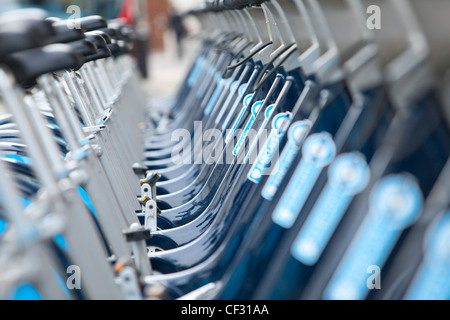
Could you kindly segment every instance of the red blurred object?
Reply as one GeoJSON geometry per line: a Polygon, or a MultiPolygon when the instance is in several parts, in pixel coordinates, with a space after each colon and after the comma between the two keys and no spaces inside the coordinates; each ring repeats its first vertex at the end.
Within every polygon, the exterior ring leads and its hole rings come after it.
{"type": "Polygon", "coordinates": [[[134,9],[134,0],[124,0],[122,6],[121,10],[118,17],[124,21],[128,24],[133,25],[135,24],[134,9]]]}

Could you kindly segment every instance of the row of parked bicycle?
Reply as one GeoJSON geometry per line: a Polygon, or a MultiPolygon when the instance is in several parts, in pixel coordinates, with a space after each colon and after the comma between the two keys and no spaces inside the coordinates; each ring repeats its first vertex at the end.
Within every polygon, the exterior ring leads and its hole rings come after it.
{"type": "Polygon", "coordinates": [[[48,17],[45,11],[36,8],[5,12],[0,19],[0,92],[3,113],[1,119],[1,195],[0,298],[89,299],[120,299],[126,296],[116,283],[117,277],[128,278],[126,269],[117,275],[110,260],[114,257],[129,265],[131,258],[131,244],[123,237],[123,232],[139,233],[139,222],[136,212],[141,207],[137,196],[140,188],[139,181],[133,171],[133,164],[141,158],[142,136],[138,125],[142,120],[146,98],[141,90],[130,53],[133,45],[134,29],[117,21],[108,21],[97,15],[74,20],[64,20],[48,17]]]}
{"type": "Polygon", "coordinates": [[[445,14],[450,5],[447,1],[387,0],[225,0],[211,1],[190,13],[201,22],[200,47],[175,97],[165,100],[147,100],[136,74],[132,54],[134,31],[128,26],[96,16],[67,21],[47,17],[43,11],[25,10],[0,17],[0,102],[5,112],[1,125],[0,189],[2,209],[0,215],[0,298],[101,299],[450,299],[449,248],[450,239],[449,186],[449,83],[445,73],[449,70],[450,26],[445,14]],[[381,29],[375,22],[381,16],[381,29]]]}

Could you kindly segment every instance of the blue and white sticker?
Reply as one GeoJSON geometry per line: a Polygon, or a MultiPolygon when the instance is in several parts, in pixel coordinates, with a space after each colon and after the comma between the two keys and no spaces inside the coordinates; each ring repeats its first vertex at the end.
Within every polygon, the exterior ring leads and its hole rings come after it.
{"type": "MultiPolygon", "coordinates": [[[[231,108],[232,109],[227,110],[228,113],[226,118],[223,124],[222,125],[222,131],[224,131],[228,126],[234,113],[238,106],[242,103],[242,99],[247,88],[248,84],[243,84],[237,89],[238,93],[238,97],[235,100],[231,108]]],[[[245,99],[244,97],[244,101],[245,103],[245,99]]],[[[218,119],[216,123],[218,123],[218,119]]],[[[223,111],[225,112],[224,108],[223,111]]],[[[231,98],[231,96],[228,97],[231,98]]],[[[249,100],[248,103],[250,102],[249,100]]]]}
{"type": "Polygon", "coordinates": [[[222,73],[219,71],[217,71],[214,76],[214,80],[218,85],[221,81],[226,80],[222,78],[222,73]]]}
{"type": "MultiPolygon", "coordinates": [[[[239,80],[231,81],[231,79],[228,79],[227,85],[229,88],[229,93],[227,98],[220,111],[218,115],[215,119],[215,124],[217,125],[221,120],[223,116],[227,110],[226,106],[228,106],[231,100],[235,93],[238,89],[239,85],[239,80]]],[[[246,87],[246,83],[240,86],[245,86],[244,88],[246,87]]],[[[229,113],[234,112],[234,110],[230,110],[229,113]]],[[[225,130],[223,129],[227,126],[223,126],[222,130],[225,130]]]]}
{"type": "MultiPolygon", "coordinates": [[[[201,86],[200,85],[196,93],[196,97],[200,99],[201,98],[202,98],[206,89],[205,83],[204,80],[201,86]]],[[[207,69],[207,73],[206,77],[214,76],[217,70],[215,65],[210,65],[207,69]]]]}
{"type": "Polygon", "coordinates": [[[405,297],[406,300],[450,300],[450,211],[448,211],[434,222],[429,229],[425,241],[425,257],[419,268],[405,297]]]}
{"type": "MultiPolygon", "coordinates": [[[[233,83],[232,78],[227,78],[225,82],[225,87],[226,89],[230,89],[233,83]]],[[[238,81],[233,81],[236,82],[238,81]]]]}
{"type": "Polygon", "coordinates": [[[300,150],[300,147],[306,137],[310,131],[312,124],[311,120],[305,119],[307,120],[298,121],[292,124],[288,132],[288,140],[278,161],[277,169],[269,178],[262,192],[262,197],[268,200],[272,200],[278,189],[284,177],[292,163],[292,162],[300,150]]]}
{"type": "Polygon", "coordinates": [[[208,102],[208,103],[204,109],[204,115],[209,115],[213,109],[213,108],[216,104],[217,101],[226,85],[227,80],[229,79],[223,79],[220,72],[217,72],[215,76],[215,80],[217,84],[217,85],[211,97],[208,102]]]}
{"type": "Polygon", "coordinates": [[[282,138],[285,134],[288,126],[292,119],[292,114],[289,112],[283,112],[275,116],[272,122],[272,129],[264,145],[255,162],[249,172],[247,178],[251,181],[255,183],[259,183],[265,171],[269,165],[274,155],[278,150],[279,144],[282,138]]]}
{"type": "Polygon", "coordinates": [[[201,71],[203,68],[205,62],[205,58],[202,56],[200,56],[196,61],[193,69],[189,77],[188,78],[187,83],[189,87],[193,87],[198,79],[201,73],[201,71]]]}
{"type": "Polygon", "coordinates": [[[331,135],[326,132],[321,132],[310,136],[305,142],[302,149],[302,158],[282,197],[278,205],[275,209],[272,215],[273,222],[284,228],[288,229],[292,227],[318,178],[322,169],[331,163],[336,154],[336,147],[331,135]]]}
{"type": "Polygon", "coordinates": [[[244,130],[237,143],[233,151],[233,155],[236,156],[238,153],[245,140],[257,117],[260,111],[264,101],[258,101],[253,104],[253,105],[251,109],[251,116],[246,125],[245,126],[244,130]]]}
{"type": "Polygon", "coordinates": [[[259,129],[255,139],[254,139],[244,160],[244,163],[248,163],[248,161],[253,152],[254,148],[256,148],[259,140],[263,131],[264,131],[266,126],[269,121],[271,116],[275,109],[276,104],[271,104],[273,105],[268,106],[264,112],[265,117],[262,124],[259,129]]]}
{"type": "Polygon", "coordinates": [[[233,136],[234,133],[239,123],[242,119],[243,118],[245,113],[253,98],[254,94],[253,93],[245,96],[243,100],[243,106],[230,130],[228,130],[228,134],[225,140],[226,145],[227,144],[233,136]]]}
{"type": "Polygon", "coordinates": [[[375,186],[370,197],[369,212],[367,216],[352,241],[340,264],[334,274],[324,293],[324,298],[331,300],[360,300],[365,298],[369,290],[368,280],[371,275],[368,270],[374,266],[381,269],[404,229],[411,225],[419,216],[423,202],[421,191],[415,179],[410,174],[399,174],[385,177],[375,186]]]}
{"type": "Polygon", "coordinates": [[[212,64],[212,66],[211,64],[208,68],[207,74],[209,75],[213,75],[216,71],[216,66],[212,64]]]}
{"type": "MultiPolygon", "coordinates": [[[[232,93],[234,93],[238,90],[239,86],[239,82],[240,81],[236,80],[232,82],[230,86],[230,91],[231,89],[232,93]]],[[[242,84],[240,87],[239,91],[245,90],[245,89],[247,86],[247,84],[242,84]]]]}
{"type": "Polygon", "coordinates": [[[314,265],[318,260],[321,255],[354,196],[362,191],[368,184],[370,177],[370,170],[368,165],[364,156],[358,152],[339,155],[329,168],[328,175],[328,182],[300,231],[291,248],[291,253],[294,258],[306,265],[314,265]]]}
{"type": "Polygon", "coordinates": [[[242,84],[239,88],[238,92],[240,96],[243,96],[248,86],[248,85],[249,84],[245,83],[243,84],[242,84]]]}

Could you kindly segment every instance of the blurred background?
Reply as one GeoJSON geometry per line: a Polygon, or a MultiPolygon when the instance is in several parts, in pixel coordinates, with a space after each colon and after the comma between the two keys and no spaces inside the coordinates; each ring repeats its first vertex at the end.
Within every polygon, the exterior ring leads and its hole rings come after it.
{"type": "Polygon", "coordinates": [[[195,52],[198,44],[195,37],[199,29],[197,21],[191,16],[185,15],[188,11],[198,5],[203,0],[0,0],[0,11],[5,12],[16,9],[29,7],[45,9],[52,16],[66,19],[79,12],[73,11],[73,5],[80,8],[79,15],[84,16],[99,14],[108,19],[114,19],[118,18],[126,20],[129,24],[136,24],[140,33],[139,55],[146,56],[145,62],[141,56],[140,66],[143,79],[142,84],[151,98],[163,98],[171,96],[177,89],[195,52]]]}

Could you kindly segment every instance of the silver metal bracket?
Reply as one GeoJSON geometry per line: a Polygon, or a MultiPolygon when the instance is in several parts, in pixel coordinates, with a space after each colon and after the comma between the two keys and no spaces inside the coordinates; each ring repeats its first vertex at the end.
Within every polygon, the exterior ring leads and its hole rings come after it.
{"type": "Polygon", "coordinates": [[[105,129],[107,127],[103,124],[101,124],[99,125],[83,127],[83,130],[84,132],[93,134],[101,131],[105,129]]]}
{"type": "Polygon", "coordinates": [[[150,200],[146,201],[143,210],[145,220],[144,224],[146,228],[153,232],[157,231],[157,208],[156,203],[155,201],[150,199],[150,200]]]}
{"type": "Polygon", "coordinates": [[[85,138],[81,140],[80,141],[80,145],[83,146],[84,146],[91,143],[96,139],[95,135],[91,134],[85,138]]]}
{"type": "Polygon", "coordinates": [[[149,229],[145,228],[137,223],[133,223],[128,230],[124,231],[123,233],[127,242],[131,243],[134,261],[136,269],[139,271],[141,276],[146,276],[152,274],[152,268],[147,253],[146,240],[152,237],[149,229]]]}
{"type": "Polygon", "coordinates": [[[156,182],[161,178],[161,174],[157,172],[150,172],[145,179],[141,180],[141,196],[143,200],[145,196],[151,199],[156,201],[157,196],[156,187],[156,182]]]}
{"type": "Polygon", "coordinates": [[[96,120],[96,124],[99,125],[104,125],[110,118],[113,112],[113,110],[110,106],[105,112],[101,118],[96,120]]]}
{"type": "Polygon", "coordinates": [[[135,270],[129,266],[125,266],[119,273],[116,279],[117,284],[120,288],[126,300],[142,300],[142,294],[140,288],[138,277],[135,270]]]}

